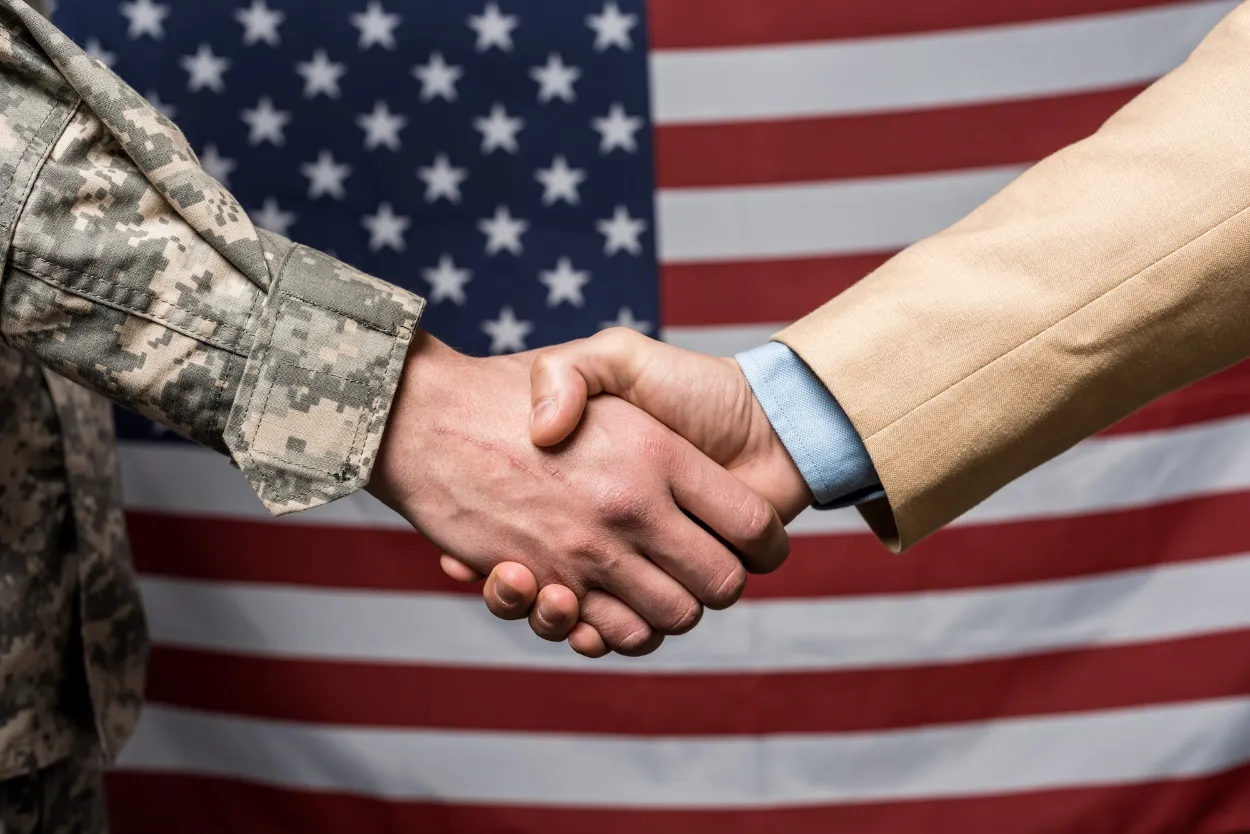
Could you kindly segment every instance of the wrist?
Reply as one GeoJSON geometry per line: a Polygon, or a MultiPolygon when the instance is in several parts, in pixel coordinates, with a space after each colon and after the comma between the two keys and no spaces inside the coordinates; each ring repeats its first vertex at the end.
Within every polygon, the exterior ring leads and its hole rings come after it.
{"type": "Polygon", "coordinates": [[[762,409],[757,403],[758,418],[762,425],[762,431],[767,432],[768,438],[765,445],[769,449],[768,455],[773,462],[768,468],[775,473],[774,479],[777,485],[774,500],[776,509],[784,523],[788,523],[806,509],[814,504],[816,499],[810,486],[787,448],[762,409]]]}
{"type": "Polygon", "coordinates": [[[412,476],[414,460],[426,460],[429,452],[428,440],[434,429],[433,421],[440,408],[444,408],[454,394],[455,366],[466,359],[427,332],[418,331],[411,343],[367,490],[388,506],[408,518],[405,509],[417,484],[412,476]]]}

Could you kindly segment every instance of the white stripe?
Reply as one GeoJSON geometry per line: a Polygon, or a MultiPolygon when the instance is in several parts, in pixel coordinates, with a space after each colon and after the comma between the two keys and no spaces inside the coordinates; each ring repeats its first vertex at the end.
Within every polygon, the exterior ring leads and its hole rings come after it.
{"type": "MultiPolygon", "coordinates": [[[[1091,438],[1012,483],[957,520],[954,524],[981,524],[1087,514],[1132,508],[1162,502],[1250,489],[1250,416],[1155,432],[1091,438]]],[[[195,516],[225,516],[292,524],[325,524],[410,529],[400,517],[363,492],[308,512],[274,519],[255,498],[241,475],[220,456],[194,447],[128,442],[121,445],[123,489],[128,508],[195,516]]],[[[807,511],[790,525],[791,534],[809,535],[865,532],[866,527],[855,510],[807,511]]]]}
{"type": "Polygon", "coordinates": [[[1146,83],[1177,67],[1200,41],[1238,3],[1222,0],[1059,20],[940,33],[760,47],[661,51],[652,55],[653,117],[659,125],[742,121],[925,108],[1083,92],[1146,83]]]}
{"type": "Polygon", "coordinates": [[[658,194],[659,248],[662,263],[738,261],[898,250],[940,231],[963,218],[1023,172],[1022,166],[952,172],[846,180],[813,184],[663,190],[658,194]]]}
{"type": "Polygon", "coordinates": [[[772,335],[787,326],[787,322],[756,324],[739,324],[720,326],[693,326],[664,328],[661,337],[664,341],[689,350],[719,356],[731,356],[764,344],[771,340],[772,335]]]}
{"type": "Polygon", "coordinates": [[[983,589],[858,597],[744,601],[723,612],[708,612],[702,626],[647,658],[584,660],[561,645],[535,640],[527,628],[494,619],[476,597],[438,594],[315,589],[149,578],[141,580],[154,642],[162,645],[256,655],[342,660],[557,669],[613,670],[621,672],[834,670],[896,667],[992,659],[1067,649],[1134,644],[1250,628],[1245,589],[1250,587],[1250,554],[1231,557],[1128,571],[1102,576],[983,589]]]}
{"type": "Polygon", "coordinates": [[[266,510],[238,470],[232,468],[225,457],[197,446],[159,442],[122,441],[119,450],[123,494],[126,507],[195,517],[218,516],[265,521],[277,524],[330,525],[412,530],[411,525],[366,492],[361,491],[329,504],[296,514],[275,517],[266,510]]]}
{"type": "Polygon", "coordinates": [[[725,808],[939,798],[1132,783],[1215,774],[1250,760],[1250,699],[1229,699],[1106,712],[1029,718],[916,730],[806,736],[632,738],[525,733],[335,728],[222,717],[149,706],[134,739],[121,756],[122,769],[233,777],[297,789],[353,793],[393,800],[441,800],[478,804],[725,808]]]}

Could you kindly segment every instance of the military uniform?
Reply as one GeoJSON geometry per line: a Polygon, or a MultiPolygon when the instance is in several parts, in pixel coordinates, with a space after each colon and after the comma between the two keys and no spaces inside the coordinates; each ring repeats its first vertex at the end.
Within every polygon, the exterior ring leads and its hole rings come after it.
{"type": "Polygon", "coordinates": [[[206,173],[178,129],[102,64],[88,56],[22,0],[0,1],[0,323],[0,791],[0,817],[5,833],[98,832],[105,828],[99,769],[117,753],[133,729],[141,702],[147,646],[146,628],[128,552],[119,495],[109,399],[120,403],[230,457],[273,514],[310,509],[366,485],[424,301],[320,253],[254,227],[232,195],[206,173]]]}

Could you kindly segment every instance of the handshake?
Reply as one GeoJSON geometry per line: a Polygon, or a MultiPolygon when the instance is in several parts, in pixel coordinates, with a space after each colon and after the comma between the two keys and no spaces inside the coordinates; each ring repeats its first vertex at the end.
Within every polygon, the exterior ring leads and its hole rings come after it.
{"type": "Polygon", "coordinates": [[[444,550],[443,570],[453,578],[472,582],[490,574],[483,592],[489,609],[504,620],[527,617],[535,633],[551,641],[568,640],[575,651],[594,658],[610,651],[633,656],[654,652],[666,635],[684,634],[699,622],[704,606],[719,610],[735,603],[744,591],[747,575],[775,570],[789,554],[786,525],[814,498],[735,360],[688,352],[619,327],[552,349],[492,358],[467,358],[423,333],[410,352],[368,490],[444,550]]]}

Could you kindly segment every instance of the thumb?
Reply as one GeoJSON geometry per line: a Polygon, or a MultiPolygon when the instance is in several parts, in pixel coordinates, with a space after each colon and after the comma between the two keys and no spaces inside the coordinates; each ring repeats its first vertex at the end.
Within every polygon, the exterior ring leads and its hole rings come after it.
{"type": "Polygon", "coordinates": [[[625,397],[638,375],[639,340],[646,338],[628,330],[618,334],[614,328],[590,338],[572,342],[541,353],[531,365],[531,397],[532,401],[531,438],[535,445],[542,447],[555,445],[567,438],[580,422],[589,398],[603,392],[625,397]]]}

